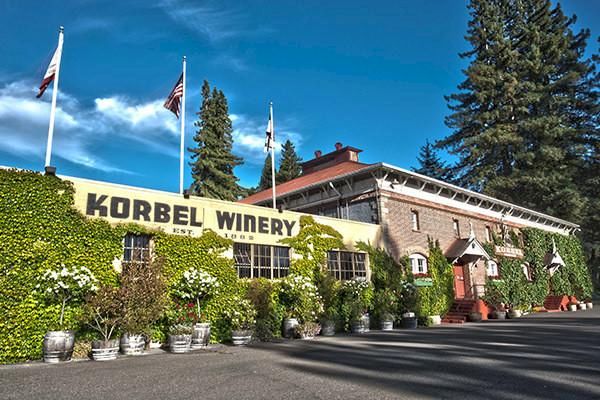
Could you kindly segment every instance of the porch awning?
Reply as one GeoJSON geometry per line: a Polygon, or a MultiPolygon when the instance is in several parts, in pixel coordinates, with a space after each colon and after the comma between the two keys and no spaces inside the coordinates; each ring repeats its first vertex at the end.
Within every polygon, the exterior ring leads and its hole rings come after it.
{"type": "Polygon", "coordinates": [[[453,263],[460,261],[464,263],[475,262],[483,257],[486,261],[491,259],[491,258],[482,245],[475,237],[472,236],[466,239],[456,239],[445,252],[445,256],[453,263]]]}

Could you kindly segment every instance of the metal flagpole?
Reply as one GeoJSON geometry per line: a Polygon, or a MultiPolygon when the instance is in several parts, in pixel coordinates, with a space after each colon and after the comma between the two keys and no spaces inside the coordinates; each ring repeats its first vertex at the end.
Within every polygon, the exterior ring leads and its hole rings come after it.
{"type": "Polygon", "coordinates": [[[277,209],[276,200],[276,195],[275,172],[275,150],[274,129],[273,108],[273,104],[271,101],[270,104],[271,128],[271,142],[272,146],[271,147],[272,169],[272,191],[273,205],[273,209],[277,209]]]}
{"type": "Polygon", "coordinates": [[[53,90],[51,108],[49,125],[48,132],[47,145],[45,163],[45,168],[50,166],[52,146],[54,128],[56,107],[58,88],[59,76],[62,53],[64,31],[64,27],[61,26],[59,29],[58,52],[58,58],[57,62],[56,71],[53,84],[53,90]]]}
{"type": "Polygon", "coordinates": [[[185,115],[185,107],[186,85],[186,56],[183,56],[183,70],[182,77],[183,75],[182,84],[183,85],[182,92],[182,96],[180,118],[181,139],[180,140],[180,181],[179,190],[180,194],[183,194],[184,174],[184,137],[185,115]]]}

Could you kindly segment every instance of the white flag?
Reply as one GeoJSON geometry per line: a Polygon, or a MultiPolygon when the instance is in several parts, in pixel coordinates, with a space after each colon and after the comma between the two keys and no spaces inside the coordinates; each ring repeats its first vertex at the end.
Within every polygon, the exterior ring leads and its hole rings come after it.
{"type": "Polygon", "coordinates": [[[270,105],[269,118],[267,127],[266,131],[265,152],[267,152],[272,149],[274,148],[275,143],[274,132],[273,117],[273,113],[272,102],[270,105]]]}

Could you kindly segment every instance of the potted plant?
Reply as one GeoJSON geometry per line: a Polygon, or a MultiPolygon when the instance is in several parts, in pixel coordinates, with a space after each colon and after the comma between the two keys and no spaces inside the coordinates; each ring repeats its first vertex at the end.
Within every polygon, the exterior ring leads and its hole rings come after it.
{"type": "Polygon", "coordinates": [[[295,327],[300,323],[304,323],[310,321],[315,322],[319,314],[323,312],[322,300],[319,295],[316,287],[309,278],[299,275],[290,275],[282,280],[279,296],[280,302],[284,309],[285,314],[283,322],[283,336],[287,338],[295,337],[295,327]]]}
{"type": "Polygon", "coordinates": [[[196,311],[196,305],[193,303],[183,303],[173,302],[167,311],[167,317],[169,324],[167,339],[169,351],[173,353],[185,353],[191,350],[191,344],[194,324],[198,322],[196,311]]]}
{"type": "Polygon", "coordinates": [[[468,315],[468,321],[473,322],[481,322],[482,318],[482,314],[479,312],[470,312],[468,315]]]}
{"type": "Polygon", "coordinates": [[[44,362],[54,363],[70,361],[73,353],[75,338],[75,331],[66,328],[64,318],[66,308],[69,302],[81,301],[86,294],[97,290],[97,280],[88,268],[84,267],[66,267],[63,263],[58,269],[54,270],[49,269],[41,276],[40,281],[35,287],[35,292],[43,296],[48,301],[60,304],[60,312],[58,324],[58,330],[52,330],[47,332],[44,338],[43,345],[44,362]]]}
{"type": "Polygon", "coordinates": [[[120,279],[121,283],[120,293],[124,308],[124,314],[122,323],[123,333],[120,340],[120,348],[122,353],[128,355],[141,355],[145,347],[146,338],[151,336],[153,324],[163,316],[167,303],[165,282],[162,275],[163,259],[155,259],[148,263],[130,263],[124,266],[120,279]]]}
{"type": "Polygon", "coordinates": [[[373,307],[376,319],[379,320],[381,330],[388,331],[393,330],[394,320],[394,316],[393,311],[396,310],[398,303],[398,297],[394,291],[389,288],[384,288],[386,289],[377,290],[374,295],[373,303],[373,307]]]}
{"type": "Polygon", "coordinates": [[[570,301],[568,304],[568,310],[573,312],[577,310],[577,303],[573,301],[570,301]]]}
{"type": "Polygon", "coordinates": [[[322,298],[323,302],[323,312],[319,317],[320,327],[321,325],[320,334],[324,336],[335,336],[336,326],[339,320],[339,298],[341,283],[328,272],[330,271],[321,270],[317,282],[318,291],[322,298]]]}
{"type": "Polygon", "coordinates": [[[400,303],[399,309],[403,311],[400,322],[402,328],[409,329],[416,329],[418,321],[416,314],[412,310],[416,309],[417,303],[417,290],[415,285],[408,281],[404,281],[401,286],[400,299],[400,303]]]}
{"type": "Polygon", "coordinates": [[[195,349],[206,347],[210,339],[210,323],[201,312],[201,303],[206,301],[217,292],[219,285],[217,279],[208,273],[196,267],[192,267],[185,271],[174,292],[175,296],[180,298],[185,301],[191,301],[196,304],[198,321],[193,327],[192,344],[192,348],[195,349]]]}
{"type": "Polygon", "coordinates": [[[119,289],[111,286],[103,286],[96,292],[87,296],[83,314],[84,322],[100,335],[100,340],[93,340],[91,346],[91,351],[93,360],[98,361],[115,360],[119,349],[119,338],[115,339],[124,315],[123,304],[119,293],[119,289]]]}
{"type": "Polygon", "coordinates": [[[495,319],[502,320],[506,319],[507,312],[506,309],[502,303],[497,305],[496,305],[490,315],[491,319],[495,319]]]}
{"type": "Polygon", "coordinates": [[[368,311],[373,299],[373,288],[370,282],[363,279],[353,279],[344,282],[342,285],[342,304],[341,308],[346,320],[345,322],[350,325],[351,333],[364,333],[369,331],[370,325],[370,319],[368,311]]]}
{"type": "Polygon", "coordinates": [[[314,337],[320,333],[321,329],[321,325],[317,322],[307,321],[308,322],[301,323],[295,327],[295,332],[296,336],[302,339],[314,339],[314,337]]]}
{"type": "Polygon", "coordinates": [[[582,310],[586,310],[587,309],[586,304],[585,302],[579,302],[578,305],[578,309],[582,310]]]}
{"type": "Polygon", "coordinates": [[[227,315],[229,319],[232,331],[232,343],[237,346],[242,345],[246,345],[251,342],[254,327],[256,323],[256,317],[257,313],[255,308],[250,300],[237,298],[233,300],[237,307],[227,315]]]}
{"type": "Polygon", "coordinates": [[[519,318],[522,316],[522,312],[520,308],[511,308],[508,312],[508,317],[511,319],[519,318]]]}
{"type": "Polygon", "coordinates": [[[416,316],[414,312],[406,311],[408,312],[403,313],[402,315],[401,324],[402,328],[407,329],[413,329],[417,328],[417,325],[418,321],[416,316]]]}
{"type": "Polygon", "coordinates": [[[591,298],[587,298],[585,304],[586,304],[586,308],[589,310],[593,309],[593,305],[592,300],[591,298]]]}

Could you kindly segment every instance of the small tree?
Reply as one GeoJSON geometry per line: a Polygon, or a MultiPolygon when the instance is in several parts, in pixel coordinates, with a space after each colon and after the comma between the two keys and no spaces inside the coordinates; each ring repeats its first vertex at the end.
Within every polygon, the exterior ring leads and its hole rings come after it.
{"type": "Polygon", "coordinates": [[[88,326],[99,333],[102,339],[105,343],[109,341],[121,326],[125,312],[122,299],[118,288],[107,286],[102,286],[97,292],[87,296],[84,308],[83,319],[88,326]]]}
{"type": "Polygon", "coordinates": [[[210,296],[215,294],[219,287],[219,283],[216,278],[206,272],[194,267],[192,267],[185,271],[181,280],[175,289],[174,294],[178,297],[184,300],[189,300],[194,302],[197,308],[197,312],[198,320],[202,320],[201,307],[201,302],[205,300],[210,296]]]}
{"type": "Polygon", "coordinates": [[[301,175],[301,169],[300,162],[302,161],[300,157],[296,153],[294,144],[289,139],[283,144],[282,148],[281,159],[278,172],[276,174],[276,183],[278,184],[283,183],[296,178],[301,175]]]}
{"type": "Polygon", "coordinates": [[[121,275],[121,284],[120,295],[123,302],[124,309],[123,326],[124,331],[130,334],[150,334],[151,325],[162,317],[167,304],[166,287],[162,273],[163,265],[163,261],[160,257],[148,263],[133,263],[126,265],[121,275]]]}
{"type": "Polygon", "coordinates": [[[261,175],[257,190],[260,191],[268,189],[272,187],[272,164],[271,155],[269,154],[265,159],[262,171],[261,170],[261,175]]]}

